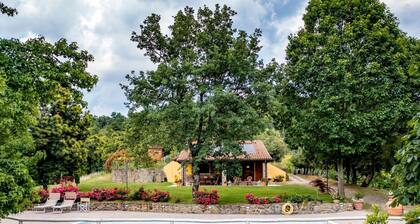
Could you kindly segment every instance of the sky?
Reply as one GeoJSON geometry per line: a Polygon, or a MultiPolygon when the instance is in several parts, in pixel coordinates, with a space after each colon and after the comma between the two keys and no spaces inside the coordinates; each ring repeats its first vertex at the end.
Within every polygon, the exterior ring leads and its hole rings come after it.
{"type": "MultiPolygon", "coordinates": [[[[151,70],[157,66],[152,63],[143,54],[130,39],[132,31],[139,32],[139,26],[146,17],[152,13],[161,15],[161,25],[163,32],[167,33],[169,25],[173,23],[173,16],[187,5],[196,8],[205,5],[212,7],[216,3],[227,4],[238,13],[234,18],[234,25],[239,29],[252,33],[256,27],[262,29],[263,33],[261,41],[262,49],[260,56],[266,63],[273,58],[280,62],[284,61],[288,35],[297,32],[303,25],[302,17],[309,0],[231,0],[227,1],[179,0],[175,1],[165,0],[126,0],[122,1],[110,0],[2,0],[6,5],[17,8],[19,14],[14,17],[0,16],[0,38],[17,38],[24,40],[41,35],[51,42],[55,42],[61,38],[77,42],[80,48],[86,50],[94,56],[95,61],[89,64],[88,71],[99,76],[99,81],[92,91],[85,94],[85,99],[88,103],[88,108],[94,115],[110,115],[113,111],[127,114],[128,110],[124,104],[127,100],[119,85],[121,83],[125,83],[125,75],[132,71],[151,70]]],[[[400,28],[410,36],[420,37],[420,0],[380,0],[387,5],[395,16],[399,18],[400,28]]]]}

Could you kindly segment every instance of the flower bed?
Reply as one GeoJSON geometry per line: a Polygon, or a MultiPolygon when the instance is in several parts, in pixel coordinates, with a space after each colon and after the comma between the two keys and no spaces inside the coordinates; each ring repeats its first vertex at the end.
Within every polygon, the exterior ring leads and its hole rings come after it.
{"type": "Polygon", "coordinates": [[[169,192],[164,192],[157,189],[156,189],[152,191],[145,191],[143,187],[139,187],[141,188],[133,194],[131,198],[135,200],[149,201],[156,202],[168,202],[170,197],[169,192]]]}
{"type": "Polygon", "coordinates": [[[248,204],[268,204],[285,202],[298,203],[313,201],[315,201],[315,199],[310,195],[282,195],[269,198],[270,197],[255,197],[253,193],[249,193],[245,195],[245,199],[250,203],[248,204]]]}
{"type": "Polygon", "coordinates": [[[209,205],[214,204],[218,204],[219,200],[218,191],[216,190],[212,190],[211,192],[203,191],[195,191],[193,194],[193,201],[199,204],[209,205]]]}

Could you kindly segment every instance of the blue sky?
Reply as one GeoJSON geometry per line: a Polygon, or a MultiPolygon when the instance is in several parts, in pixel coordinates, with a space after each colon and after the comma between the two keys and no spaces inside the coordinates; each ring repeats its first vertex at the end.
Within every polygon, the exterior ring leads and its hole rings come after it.
{"type": "MultiPolygon", "coordinates": [[[[127,109],[124,105],[126,99],[118,84],[125,81],[124,76],[132,70],[149,70],[155,67],[143,54],[130,39],[131,31],[138,31],[140,23],[151,13],[156,13],[162,16],[162,27],[164,32],[168,31],[168,27],[173,21],[172,17],[179,10],[188,5],[196,8],[205,4],[212,7],[215,3],[227,4],[239,13],[234,17],[235,25],[240,29],[251,32],[256,28],[261,28],[263,32],[262,44],[263,48],[260,55],[266,62],[273,58],[280,62],[284,62],[284,50],[287,44],[287,37],[290,33],[294,33],[303,25],[302,18],[308,0],[269,0],[265,1],[249,0],[209,1],[198,0],[184,1],[152,1],[126,0],[122,1],[100,0],[5,0],[6,5],[16,7],[20,13],[16,16],[12,17],[1,16],[0,21],[0,37],[25,39],[39,35],[43,35],[51,42],[56,41],[62,37],[78,42],[81,48],[89,51],[95,57],[95,61],[89,65],[88,71],[99,76],[99,82],[90,93],[86,93],[85,98],[89,104],[89,110],[96,115],[108,115],[114,111],[127,113],[127,109]]],[[[400,20],[400,28],[411,36],[420,37],[420,0],[380,0],[387,4],[390,9],[400,20]]]]}

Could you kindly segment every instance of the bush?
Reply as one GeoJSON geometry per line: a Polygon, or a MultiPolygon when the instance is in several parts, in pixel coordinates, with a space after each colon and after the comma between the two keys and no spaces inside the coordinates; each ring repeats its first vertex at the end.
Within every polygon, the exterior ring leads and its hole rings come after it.
{"type": "Polygon", "coordinates": [[[67,185],[61,184],[61,186],[55,187],[51,189],[51,192],[54,193],[60,193],[60,197],[63,198],[64,198],[65,192],[76,192],[76,194],[79,190],[80,189],[76,186],[71,185],[67,185]]]}
{"type": "Polygon", "coordinates": [[[37,199],[32,202],[39,203],[45,203],[47,200],[49,196],[49,192],[46,190],[42,188],[39,189],[35,191],[35,195],[34,199],[37,199]]]}
{"type": "Polygon", "coordinates": [[[140,187],[138,191],[134,192],[133,197],[134,200],[136,200],[149,201],[150,199],[150,193],[144,189],[143,185],[142,187],[140,187]]]}
{"type": "Polygon", "coordinates": [[[169,199],[169,192],[158,191],[156,188],[150,196],[150,200],[154,202],[167,202],[169,199]]]}
{"type": "Polygon", "coordinates": [[[317,179],[310,181],[310,184],[315,187],[319,187],[318,188],[320,192],[324,193],[328,191],[327,187],[323,180],[322,180],[318,178],[317,179]]]}
{"type": "MultiPolygon", "coordinates": [[[[115,188],[112,189],[93,189],[90,194],[90,198],[100,201],[107,201],[120,200],[126,200],[129,192],[130,191],[121,189],[115,188]]],[[[89,193],[85,193],[88,195],[89,195],[89,193]]]]}
{"type": "Polygon", "coordinates": [[[358,200],[362,199],[364,196],[365,195],[361,192],[356,192],[354,196],[355,199],[358,200]]]}
{"type": "Polygon", "coordinates": [[[199,204],[209,205],[214,204],[218,204],[219,200],[218,191],[216,190],[212,190],[211,192],[203,191],[195,191],[193,194],[193,201],[199,204]]]}
{"type": "Polygon", "coordinates": [[[245,195],[245,199],[251,204],[264,204],[279,203],[281,202],[281,198],[277,196],[272,198],[265,197],[261,198],[256,197],[251,193],[249,193],[245,195]]]}
{"type": "Polygon", "coordinates": [[[405,214],[403,219],[406,221],[406,224],[415,224],[420,223],[420,218],[419,220],[420,214],[420,206],[417,206],[405,214]]]}
{"type": "Polygon", "coordinates": [[[373,205],[372,206],[373,212],[372,214],[368,214],[366,220],[365,224],[387,224],[388,215],[386,212],[380,211],[379,206],[375,204],[373,205]]]}

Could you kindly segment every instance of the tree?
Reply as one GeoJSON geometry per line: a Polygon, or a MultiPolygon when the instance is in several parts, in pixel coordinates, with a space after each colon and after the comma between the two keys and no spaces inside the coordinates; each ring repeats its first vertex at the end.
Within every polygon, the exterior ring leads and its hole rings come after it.
{"type": "Polygon", "coordinates": [[[420,112],[409,122],[410,132],[403,138],[404,144],[402,148],[397,152],[396,157],[399,163],[393,167],[392,173],[395,180],[393,188],[393,192],[397,199],[397,202],[404,205],[410,204],[415,205],[420,204],[420,166],[419,168],[420,160],[420,112]]]}
{"type": "Polygon", "coordinates": [[[0,2],[0,13],[2,14],[6,14],[8,16],[13,16],[17,14],[18,13],[16,9],[14,8],[9,7],[4,4],[5,3],[0,2]]]}
{"type": "Polygon", "coordinates": [[[0,218],[4,218],[6,216],[10,213],[16,213],[21,211],[25,209],[25,206],[31,205],[32,190],[33,186],[33,182],[29,174],[27,169],[24,164],[20,161],[14,160],[0,159],[0,218]]]}
{"type": "Polygon", "coordinates": [[[65,175],[75,176],[76,182],[78,182],[80,176],[86,172],[87,160],[88,153],[87,148],[83,146],[90,133],[89,130],[91,122],[91,115],[86,111],[84,107],[68,90],[63,88],[58,90],[57,94],[54,98],[54,102],[41,106],[41,113],[38,119],[38,124],[33,128],[32,132],[36,145],[32,154],[42,157],[30,169],[35,180],[45,188],[51,183],[53,179],[65,175]]]}
{"type": "Polygon", "coordinates": [[[216,5],[214,11],[206,6],[199,8],[196,15],[193,8],[187,7],[175,15],[173,24],[169,27],[171,35],[163,35],[160,29],[160,15],[153,14],[146,19],[140,27],[140,33],[133,32],[131,40],[138,43],[137,47],[145,51],[150,60],[158,65],[155,70],[146,72],[142,71],[137,75],[133,72],[127,76],[130,85],[122,86],[128,99],[131,113],[138,120],[139,138],[152,144],[158,143],[167,148],[188,149],[191,153],[193,168],[193,192],[199,189],[199,164],[206,163],[206,156],[238,155],[242,153],[239,143],[244,140],[249,140],[263,128],[265,114],[260,111],[261,106],[269,104],[271,87],[270,72],[266,72],[262,62],[258,60],[259,44],[260,30],[256,29],[252,35],[234,28],[232,18],[237,13],[227,6],[216,5]]]}
{"type": "Polygon", "coordinates": [[[287,145],[284,141],[284,138],[282,134],[278,131],[274,129],[268,129],[263,132],[257,135],[255,138],[263,141],[268,151],[275,161],[280,161],[283,157],[289,150],[287,145]]]}
{"type": "Polygon", "coordinates": [[[287,128],[286,139],[293,148],[302,147],[306,155],[315,155],[318,161],[328,160],[336,162],[338,170],[339,195],[344,196],[343,177],[344,159],[362,156],[368,158],[373,173],[377,156],[381,155],[384,145],[405,131],[404,123],[419,109],[418,91],[407,72],[410,57],[408,39],[398,27],[395,18],[384,5],[377,0],[358,1],[328,0],[310,0],[303,18],[305,25],[296,35],[290,35],[286,53],[286,63],[278,79],[280,99],[287,107],[289,122],[279,122],[287,128]]]}

